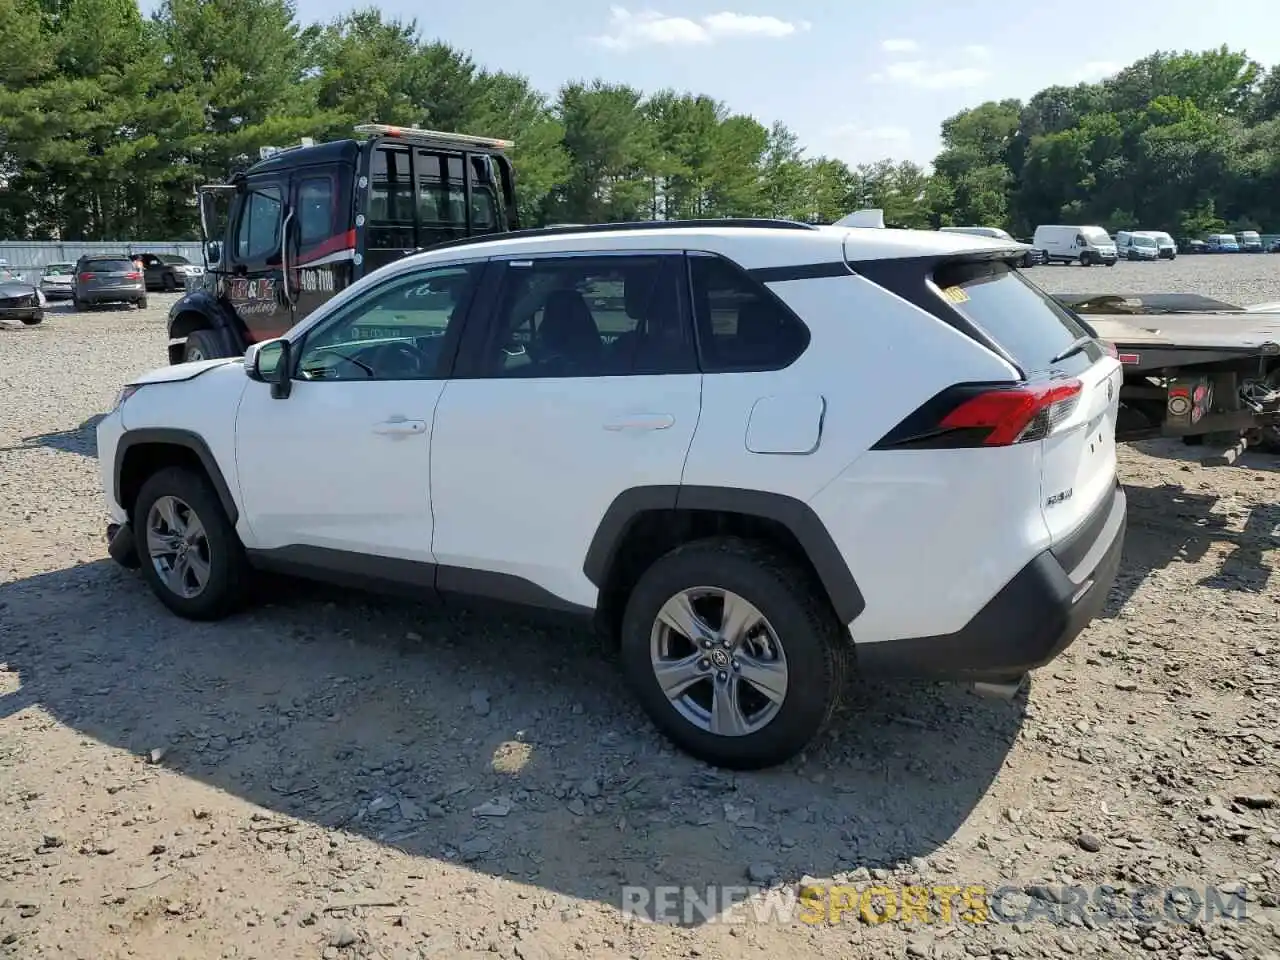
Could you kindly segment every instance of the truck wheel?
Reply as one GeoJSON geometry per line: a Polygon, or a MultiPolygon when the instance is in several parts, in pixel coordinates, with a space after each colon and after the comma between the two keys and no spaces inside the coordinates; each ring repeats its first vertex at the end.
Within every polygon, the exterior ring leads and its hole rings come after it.
{"type": "Polygon", "coordinates": [[[172,467],[159,470],[142,485],[132,515],[143,576],[160,601],[178,616],[194,620],[215,620],[225,617],[239,607],[246,595],[248,566],[243,547],[207,478],[185,467],[172,467]]]}
{"type": "Polygon", "coordinates": [[[210,359],[220,356],[221,352],[218,342],[210,330],[196,330],[188,335],[184,348],[183,358],[184,362],[189,362],[210,359]]]}
{"type": "Polygon", "coordinates": [[[682,545],[665,555],[645,571],[628,599],[622,623],[620,654],[627,680],[652,721],[675,745],[704,762],[734,769],[758,769],[782,763],[799,753],[830,722],[842,695],[850,644],[809,575],[765,544],[733,538],[711,538],[682,545]]]}

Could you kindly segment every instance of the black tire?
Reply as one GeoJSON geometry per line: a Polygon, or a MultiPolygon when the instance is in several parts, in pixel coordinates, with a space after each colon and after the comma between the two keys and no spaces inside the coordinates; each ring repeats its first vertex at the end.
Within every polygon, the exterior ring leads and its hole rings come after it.
{"type": "Polygon", "coordinates": [[[72,310],[77,312],[83,310],[84,307],[82,302],[77,296],[73,295],[71,301],[72,310]]]}
{"type": "Polygon", "coordinates": [[[1087,267],[1091,266],[1092,262],[1088,252],[1080,253],[1079,262],[1082,267],[1087,267]]]}
{"type": "Polygon", "coordinates": [[[165,273],[162,279],[162,286],[164,291],[168,292],[172,292],[176,290],[177,286],[175,278],[172,273],[165,273]]]}
{"type": "Polygon", "coordinates": [[[211,331],[205,330],[196,330],[189,334],[183,349],[183,358],[185,363],[194,360],[215,358],[221,356],[221,347],[211,331]]]}
{"type": "Polygon", "coordinates": [[[41,324],[45,318],[42,312],[33,317],[24,318],[20,321],[27,326],[32,326],[41,324]]]}
{"type": "Polygon", "coordinates": [[[136,305],[138,309],[146,309],[149,303],[148,298],[144,296],[136,301],[136,305]]]}
{"type": "Polygon", "coordinates": [[[820,734],[836,712],[843,692],[852,647],[808,572],[766,545],[734,538],[713,538],[688,543],[663,556],[645,571],[629,597],[623,619],[619,652],[626,677],[639,701],[658,729],[680,749],[712,765],[741,770],[760,769],[780,764],[795,756],[820,734]],[[718,735],[687,720],[672,704],[658,682],[651,656],[651,635],[661,607],[681,591],[706,586],[731,591],[755,605],[776,633],[787,662],[787,690],[775,715],[761,729],[738,736],[718,735]]]}
{"type": "Polygon", "coordinates": [[[243,547],[207,477],[184,467],[169,467],[156,472],[144,482],[136,500],[133,512],[134,533],[144,578],[159,600],[174,613],[186,619],[204,621],[221,619],[234,612],[243,604],[247,594],[248,566],[243,547]],[[173,497],[187,505],[198,518],[205,534],[203,555],[208,564],[208,577],[203,589],[194,596],[183,596],[169,586],[150,557],[148,547],[148,522],[152,506],[163,497],[173,497]]]}

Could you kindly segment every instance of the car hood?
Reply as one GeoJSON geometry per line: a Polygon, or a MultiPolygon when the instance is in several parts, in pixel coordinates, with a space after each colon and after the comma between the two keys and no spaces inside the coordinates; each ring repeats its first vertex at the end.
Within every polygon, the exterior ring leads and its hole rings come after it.
{"type": "Polygon", "coordinates": [[[0,298],[7,298],[18,297],[28,295],[35,293],[35,288],[32,284],[16,281],[0,282],[0,298]]]}
{"type": "Polygon", "coordinates": [[[217,358],[183,363],[157,368],[130,380],[127,385],[136,386],[150,384],[187,381],[215,369],[235,364],[243,364],[243,358],[217,358]]]}

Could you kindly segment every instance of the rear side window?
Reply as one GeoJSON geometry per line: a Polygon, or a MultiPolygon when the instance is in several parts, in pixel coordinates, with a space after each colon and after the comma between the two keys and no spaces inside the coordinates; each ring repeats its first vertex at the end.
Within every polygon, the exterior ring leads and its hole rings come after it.
{"type": "Polygon", "coordinates": [[[781,370],[798,358],[808,345],[810,333],[800,320],[765,288],[734,265],[716,255],[694,255],[689,257],[691,288],[702,369],[706,372],[781,370]]]}
{"type": "Polygon", "coordinates": [[[1090,332],[1057,303],[1033,285],[1007,263],[979,261],[947,264],[935,273],[934,280],[944,298],[969,321],[983,330],[996,342],[1029,374],[1054,370],[1070,373],[1082,372],[1102,357],[1101,347],[1095,344],[1067,359],[1055,362],[1053,358],[1090,332]]]}

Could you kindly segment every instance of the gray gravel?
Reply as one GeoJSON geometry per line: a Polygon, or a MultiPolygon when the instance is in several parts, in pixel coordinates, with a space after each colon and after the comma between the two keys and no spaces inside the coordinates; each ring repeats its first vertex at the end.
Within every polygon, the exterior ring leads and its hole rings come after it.
{"type": "MultiPolygon", "coordinates": [[[[1278,960],[1280,592],[1271,576],[1280,514],[1280,460],[1255,457],[1242,467],[1204,470],[1174,446],[1124,450],[1121,460],[1132,516],[1124,567],[1105,615],[1013,705],[982,701],[951,685],[856,685],[831,737],[787,768],[754,775],[725,776],[672,751],[650,729],[588,636],[277,581],[263,581],[267,602],[226,623],[194,626],[168,616],[136,577],[105,560],[102,507],[90,426],[129,374],[163,362],[165,297],[153,296],[151,310],[56,314],[41,328],[0,331],[0,956],[163,957],[453,957],[478,952],[505,958],[767,957],[1020,957],[1089,955],[1278,960]],[[757,884],[793,891],[802,884],[1012,886],[1020,923],[868,924],[851,911],[838,923],[631,924],[620,914],[623,884],[691,886],[757,884]],[[1061,909],[1065,885],[1244,887],[1247,919],[1188,924],[1153,918],[1076,917],[1061,909]]],[[[1052,268],[1035,272],[1074,289],[1198,270],[1280,270],[1280,257],[1237,257],[1102,269],[1052,268]]],[[[1280,298],[1280,283],[1253,278],[1255,299],[1280,298]]]]}
{"type": "Polygon", "coordinates": [[[1044,265],[1027,270],[1028,277],[1048,292],[1073,294],[1114,293],[1118,294],[1195,293],[1243,306],[1280,300],[1280,255],[1258,254],[1242,254],[1202,255],[1181,255],[1174,260],[1149,263],[1121,261],[1114,267],[1081,267],[1077,265],[1044,265]]]}

